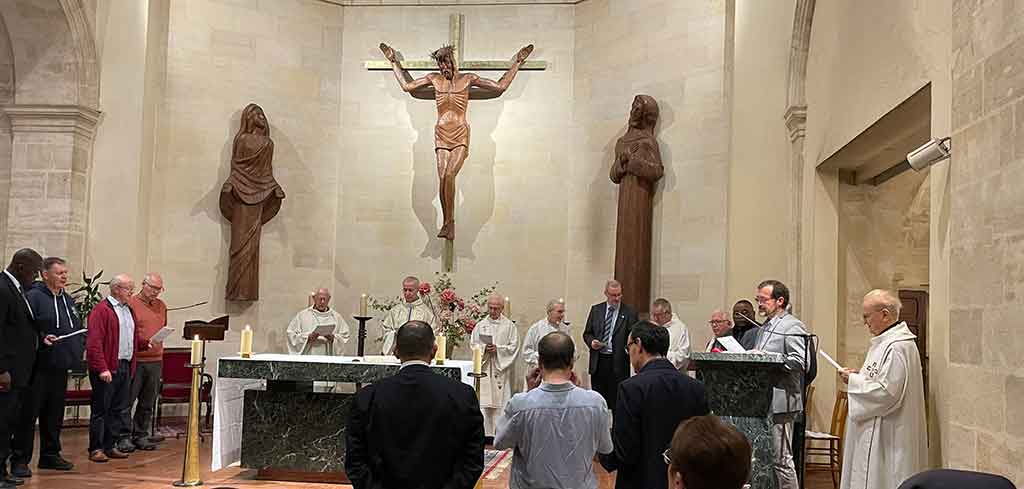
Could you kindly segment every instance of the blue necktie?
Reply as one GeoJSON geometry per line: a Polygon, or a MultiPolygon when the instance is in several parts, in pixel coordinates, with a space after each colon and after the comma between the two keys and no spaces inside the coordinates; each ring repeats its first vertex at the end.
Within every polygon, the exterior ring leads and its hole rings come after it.
{"type": "Polygon", "coordinates": [[[605,326],[604,337],[603,343],[605,344],[604,350],[608,351],[611,347],[613,328],[616,310],[615,308],[609,307],[605,322],[605,326]]]}

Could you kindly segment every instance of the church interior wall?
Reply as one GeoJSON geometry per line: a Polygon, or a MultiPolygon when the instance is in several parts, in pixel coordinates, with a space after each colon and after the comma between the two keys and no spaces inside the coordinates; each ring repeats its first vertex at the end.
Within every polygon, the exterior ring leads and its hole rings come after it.
{"type": "Polygon", "coordinates": [[[1020,422],[1024,409],[1024,361],[1021,352],[1024,346],[1016,334],[1024,306],[1024,196],[1019,187],[1024,178],[1024,78],[1020,76],[1024,54],[1024,6],[1012,2],[991,4],[953,0],[952,77],[952,155],[948,178],[949,306],[948,384],[955,386],[944,401],[943,462],[950,466],[1005,474],[1018,485],[1024,484],[1024,423],[1020,422]]]}
{"type": "MultiPolygon", "coordinates": [[[[0,111],[0,150],[0,238],[0,246],[6,249],[7,224],[11,183],[12,161],[12,137],[9,119],[5,112],[0,111]]],[[[15,82],[14,59],[10,36],[8,34],[4,21],[0,17],[0,105],[10,104],[14,102],[15,82]]]]}
{"type": "MultiPolygon", "coordinates": [[[[838,172],[816,170],[819,164],[924,85],[931,82],[931,127],[934,138],[949,135],[952,91],[950,76],[950,1],[933,2],[817,2],[813,20],[806,77],[807,121],[804,148],[805,172],[803,182],[802,226],[804,320],[820,339],[823,350],[836,352],[847,337],[844,328],[848,299],[841,287],[846,264],[845,245],[840,238],[841,191],[838,172]]],[[[948,381],[940,356],[945,347],[949,304],[943,287],[948,251],[943,240],[945,222],[940,215],[944,199],[943,172],[941,165],[931,171],[931,186],[929,214],[938,217],[930,220],[929,272],[929,349],[933,354],[930,366],[930,422],[936,437],[932,446],[933,455],[938,462],[943,414],[941,384],[948,381]]],[[[819,376],[813,416],[825,421],[830,417],[837,385],[833,376],[819,376]]]]}
{"type": "Polygon", "coordinates": [[[657,129],[665,171],[655,198],[652,297],[665,297],[672,302],[674,310],[689,328],[691,345],[703,346],[711,335],[706,323],[711,310],[725,306],[725,256],[730,117],[729,92],[726,82],[726,2],[632,2],[589,0],[576,5],[575,36],[574,117],[581,130],[573,162],[574,180],[586,183],[586,191],[573,192],[569,208],[568,297],[572,297],[574,320],[583,322],[588,305],[602,301],[601,286],[611,272],[614,258],[616,191],[607,179],[615,140],[624,133],[632,96],[646,92],[658,101],[662,115],[657,129]],[[655,4],[659,15],[650,14],[655,4]]]}
{"type": "Polygon", "coordinates": [[[795,277],[788,276],[787,261],[795,251],[795,243],[787,242],[787,222],[793,182],[788,171],[790,144],[782,117],[785,112],[788,66],[795,1],[765,2],[754,0],[735,0],[736,11],[732,98],[731,158],[729,167],[728,204],[727,296],[722,308],[730,308],[733,303],[743,297],[753,301],[756,286],[762,279],[773,278],[792,285],[795,277]]]}

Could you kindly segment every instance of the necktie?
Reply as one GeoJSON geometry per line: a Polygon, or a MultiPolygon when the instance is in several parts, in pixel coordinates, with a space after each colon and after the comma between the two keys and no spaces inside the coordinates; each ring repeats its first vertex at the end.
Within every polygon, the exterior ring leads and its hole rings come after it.
{"type": "Polygon", "coordinates": [[[614,321],[615,317],[616,309],[609,306],[605,322],[605,326],[604,337],[603,343],[605,344],[605,350],[611,348],[614,321]]]}

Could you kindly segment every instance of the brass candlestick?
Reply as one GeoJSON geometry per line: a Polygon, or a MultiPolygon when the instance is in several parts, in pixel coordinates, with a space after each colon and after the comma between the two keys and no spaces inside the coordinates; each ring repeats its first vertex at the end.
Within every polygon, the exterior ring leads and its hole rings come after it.
{"type": "Polygon", "coordinates": [[[192,382],[190,394],[189,411],[187,426],[187,438],[181,479],[173,482],[173,486],[180,487],[189,487],[203,485],[200,476],[199,452],[200,448],[199,425],[199,401],[200,371],[202,364],[188,364],[192,371],[192,382]]]}
{"type": "MultiPolygon", "coordinates": [[[[481,379],[489,375],[481,371],[480,373],[472,372],[467,375],[474,378],[474,385],[478,402],[480,398],[481,379]]],[[[482,477],[475,483],[474,489],[482,489],[483,485],[482,477]]]]}

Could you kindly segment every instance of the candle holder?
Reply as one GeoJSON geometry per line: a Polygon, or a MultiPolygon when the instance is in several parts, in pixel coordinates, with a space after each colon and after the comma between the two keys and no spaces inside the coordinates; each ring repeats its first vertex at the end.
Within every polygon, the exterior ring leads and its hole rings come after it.
{"type": "Polygon", "coordinates": [[[488,376],[488,374],[483,372],[478,373],[474,372],[470,372],[472,373],[466,374],[474,379],[474,385],[477,396],[478,402],[480,397],[480,389],[481,379],[488,376]]]}
{"type": "Polygon", "coordinates": [[[253,354],[252,352],[245,353],[247,352],[239,352],[239,356],[242,358],[249,359],[251,359],[253,354]]]}
{"type": "Polygon", "coordinates": [[[176,487],[190,487],[203,485],[200,475],[200,465],[199,456],[200,444],[199,421],[199,395],[200,373],[203,363],[190,363],[186,365],[192,369],[192,383],[190,391],[189,412],[187,424],[187,437],[181,479],[173,482],[172,485],[176,487]]]}
{"type": "Polygon", "coordinates": [[[358,315],[352,317],[359,322],[357,337],[357,357],[363,357],[365,352],[366,326],[366,322],[373,318],[370,316],[358,315]]]}

